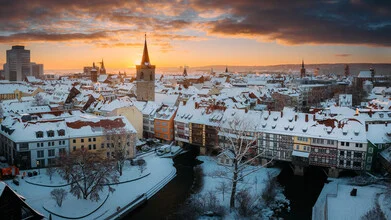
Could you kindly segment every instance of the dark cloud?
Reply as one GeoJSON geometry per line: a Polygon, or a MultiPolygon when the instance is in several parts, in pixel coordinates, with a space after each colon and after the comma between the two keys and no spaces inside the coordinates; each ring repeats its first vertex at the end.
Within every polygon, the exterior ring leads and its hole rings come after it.
{"type": "Polygon", "coordinates": [[[335,54],[335,56],[340,57],[348,57],[353,55],[351,54],[335,54]]]}
{"type": "Polygon", "coordinates": [[[390,11],[391,5],[391,1],[314,1],[310,0],[298,1],[285,0],[275,1],[227,0],[218,0],[214,1],[204,0],[194,0],[192,6],[197,10],[201,12],[204,10],[219,9],[229,10],[230,16],[216,22],[208,22],[208,31],[215,34],[257,36],[261,36],[269,40],[281,41],[288,44],[357,44],[379,46],[391,46],[391,16],[390,11]]]}
{"type": "Polygon", "coordinates": [[[308,0],[295,1],[289,0],[262,1],[256,0],[187,0],[179,1],[161,0],[157,2],[144,0],[125,1],[121,0],[91,0],[87,1],[73,0],[0,0],[0,43],[7,43],[11,41],[67,41],[100,39],[99,44],[113,45],[118,43],[131,44],[136,40],[135,36],[144,32],[155,33],[159,40],[197,40],[201,38],[184,35],[183,30],[188,28],[206,32],[212,35],[237,36],[258,38],[290,44],[346,44],[380,46],[391,47],[391,1],[369,0],[322,0],[318,1],[308,0]],[[131,30],[123,32],[112,32],[122,27],[131,30]]]}
{"type": "Polygon", "coordinates": [[[103,32],[99,32],[87,34],[83,33],[70,33],[66,34],[66,33],[62,34],[44,33],[36,33],[33,32],[29,33],[20,33],[14,34],[7,36],[0,36],[0,43],[20,42],[33,41],[47,41],[51,42],[56,41],[67,41],[86,40],[103,39],[108,37],[107,33],[103,32]]]}

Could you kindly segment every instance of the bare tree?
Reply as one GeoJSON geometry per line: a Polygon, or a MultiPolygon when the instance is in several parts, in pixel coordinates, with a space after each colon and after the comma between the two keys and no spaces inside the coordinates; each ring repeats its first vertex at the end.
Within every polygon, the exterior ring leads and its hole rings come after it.
{"type": "Polygon", "coordinates": [[[62,189],[56,189],[52,190],[50,194],[51,194],[51,196],[56,202],[59,207],[63,206],[62,205],[63,200],[65,199],[67,194],[66,190],[62,189]]]}
{"type": "MultiPolygon", "coordinates": [[[[110,183],[118,183],[118,174],[115,170],[115,166],[113,162],[103,157],[98,153],[85,150],[77,150],[67,155],[61,155],[59,171],[60,175],[71,184],[70,192],[78,198],[89,199],[93,201],[99,201],[100,197],[99,194],[103,189],[104,186],[110,183]]],[[[114,191],[114,189],[108,185],[110,193],[114,191]]]]}
{"type": "Polygon", "coordinates": [[[34,97],[34,103],[36,106],[40,106],[45,105],[45,101],[42,95],[38,93],[38,95],[37,93],[34,97]]]}
{"type": "Polygon", "coordinates": [[[46,169],[46,173],[49,177],[51,182],[53,174],[56,172],[56,169],[53,165],[49,165],[46,169]]]}
{"type": "Polygon", "coordinates": [[[223,201],[224,201],[225,191],[226,193],[229,189],[229,185],[224,181],[221,181],[217,187],[216,186],[216,190],[217,190],[222,193],[223,197],[223,201]]]}
{"type": "MultiPolygon", "coordinates": [[[[262,166],[248,166],[257,162],[264,152],[259,150],[257,146],[258,135],[257,124],[253,117],[249,117],[244,114],[237,114],[233,115],[225,115],[219,126],[219,147],[222,152],[226,151],[233,161],[232,165],[224,165],[227,175],[221,176],[230,180],[231,184],[230,209],[235,208],[235,198],[237,187],[237,183],[245,177],[265,166],[271,162],[271,160],[262,166]]],[[[229,112],[225,112],[225,114],[232,114],[229,112]]]]}
{"type": "Polygon", "coordinates": [[[105,144],[108,148],[107,151],[110,152],[110,156],[114,156],[112,158],[116,163],[116,169],[119,173],[120,176],[122,176],[123,168],[125,164],[126,159],[134,157],[135,150],[134,150],[136,134],[125,129],[121,128],[122,129],[106,129],[104,132],[105,140],[105,144]]]}
{"type": "Polygon", "coordinates": [[[141,175],[146,169],[146,161],[142,159],[138,159],[140,160],[137,160],[137,164],[141,175]]]}

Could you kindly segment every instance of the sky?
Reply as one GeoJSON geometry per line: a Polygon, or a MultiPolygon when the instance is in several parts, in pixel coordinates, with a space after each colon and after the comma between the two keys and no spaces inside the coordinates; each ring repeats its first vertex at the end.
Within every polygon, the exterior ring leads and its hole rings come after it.
{"type": "Polygon", "coordinates": [[[23,45],[31,51],[31,61],[44,64],[46,69],[81,69],[103,59],[107,68],[131,68],[140,63],[144,41],[144,34],[147,34],[149,54],[152,64],[163,67],[222,65],[243,65],[247,66],[301,63],[302,58],[307,63],[391,63],[391,0],[325,0],[321,1],[309,0],[294,1],[290,0],[171,0],[150,1],[146,0],[90,0],[86,1],[74,0],[0,0],[0,63],[5,63],[6,51],[13,45],[23,45]]]}

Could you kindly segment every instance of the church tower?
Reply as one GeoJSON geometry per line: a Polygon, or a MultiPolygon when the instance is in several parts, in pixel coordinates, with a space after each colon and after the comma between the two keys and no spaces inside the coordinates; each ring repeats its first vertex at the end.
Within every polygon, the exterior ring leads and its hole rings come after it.
{"type": "Polygon", "coordinates": [[[304,60],[302,60],[302,66],[300,72],[300,77],[302,78],[306,76],[306,70],[304,66],[304,60]]]}
{"type": "Polygon", "coordinates": [[[136,65],[136,90],[137,100],[140,101],[154,101],[155,99],[155,65],[151,65],[149,58],[149,57],[146,38],[146,33],[145,35],[145,41],[142,59],[140,65],[136,65]]]}

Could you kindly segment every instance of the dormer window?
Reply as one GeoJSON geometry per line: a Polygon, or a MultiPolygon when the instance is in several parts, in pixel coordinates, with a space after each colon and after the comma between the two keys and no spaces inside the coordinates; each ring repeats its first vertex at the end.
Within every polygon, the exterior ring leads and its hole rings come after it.
{"type": "Polygon", "coordinates": [[[39,138],[43,138],[43,132],[42,131],[38,131],[37,133],[36,131],[36,137],[39,138]]]}
{"type": "Polygon", "coordinates": [[[384,116],[383,112],[382,114],[381,112],[379,115],[380,118],[383,118],[384,116]]]}
{"type": "Polygon", "coordinates": [[[58,136],[65,136],[65,130],[63,129],[59,130],[58,131],[58,136]]]}
{"type": "Polygon", "coordinates": [[[47,136],[50,137],[54,137],[54,131],[53,130],[49,130],[48,132],[47,130],[47,136]]]}

